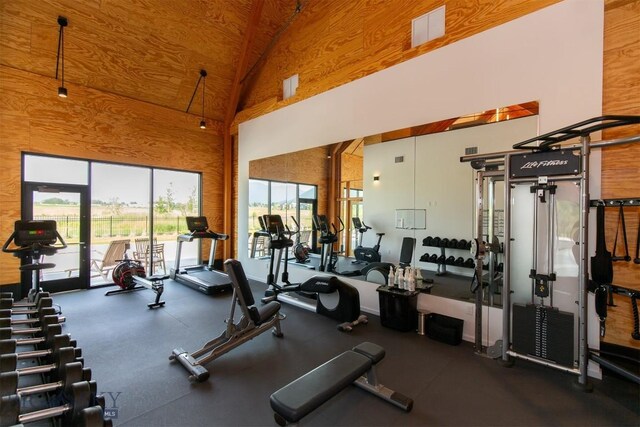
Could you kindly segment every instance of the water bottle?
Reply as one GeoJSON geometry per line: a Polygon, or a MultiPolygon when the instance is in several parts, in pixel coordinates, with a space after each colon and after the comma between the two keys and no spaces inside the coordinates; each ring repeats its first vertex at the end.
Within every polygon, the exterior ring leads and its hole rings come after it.
{"type": "Polygon", "coordinates": [[[389,288],[393,288],[395,286],[395,282],[396,278],[395,276],[393,267],[391,267],[388,275],[388,279],[387,283],[389,288]]]}

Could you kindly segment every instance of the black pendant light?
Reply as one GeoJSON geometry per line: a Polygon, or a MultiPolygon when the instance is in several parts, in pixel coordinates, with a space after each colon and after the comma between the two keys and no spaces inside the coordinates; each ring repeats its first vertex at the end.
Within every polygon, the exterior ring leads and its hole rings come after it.
{"type": "Polygon", "coordinates": [[[59,30],[59,36],[57,56],[56,71],[56,79],[58,79],[59,70],[60,70],[61,80],[61,85],[58,89],[58,96],[65,99],[68,95],[67,90],[64,86],[64,29],[68,24],[67,18],[59,15],[57,21],[60,27],[59,30]]]}
{"type": "Polygon", "coordinates": [[[188,113],[191,105],[196,94],[201,80],[203,84],[202,95],[201,115],[200,128],[202,129],[206,129],[206,123],[204,115],[205,93],[206,84],[206,80],[207,72],[203,68],[200,72],[200,76],[195,87],[191,98],[186,111],[188,113]]]}

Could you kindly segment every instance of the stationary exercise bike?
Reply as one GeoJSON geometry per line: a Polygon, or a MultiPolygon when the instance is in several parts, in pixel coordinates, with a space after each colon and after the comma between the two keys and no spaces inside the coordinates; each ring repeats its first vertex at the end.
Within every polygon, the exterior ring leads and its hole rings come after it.
{"type": "Polygon", "coordinates": [[[32,287],[28,292],[28,302],[35,302],[39,293],[43,291],[40,287],[40,270],[55,268],[55,264],[51,263],[40,263],[41,258],[45,256],[52,256],[59,250],[67,248],[67,244],[57,230],[57,225],[56,221],[50,220],[19,220],[14,222],[14,231],[4,244],[2,250],[3,252],[12,254],[22,260],[20,270],[25,272],[30,271],[32,275],[32,287]]]}
{"type": "Polygon", "coordinates": [[[359,291],[354,287],[341,281],[336,276],[315,276],[301,283],[290,283],[288,273],[288,250],[294,245],[291,237],[294,233],[284,224],[280,215],[264,215],[263,217],[266,228],[270,235],[270,261],[267,282],[268,288],[261,302],[281,301],[321,314],[340,322],[337,328],[341,331],[351,331],[354,325],[368,323],[367,317],[360,314],[359,291]],[[277,281],[283,250],[285,254],[281,285],[277,281]]]}
{"type": "Polygon", "coordinates": [[[105,296],[131,292],[144,289],[152,289],[156,294],[155,301],[147,304],[150,309],[164,306],[165,302],[159,300],[164,290],[163,281],[169,278],[169,275],[154,275],[147,278],[145,269],[141,262],[137,260],[129,259],[125,250],[124,259],[120,261],[113,270],[112,274],[112,278],[114,282],[120,289],[108,291],[105,296]]]}
{"type": "Polygon", "coordinates": [[[375,246],[371,247],[363,247],[362,242],[364,233],[372,229],[371,227],[366,225],[359,217],[353,217],[352,220],[354,227],[359,233],[359,239],[357,247],[354,250],[354,257],[357,259],[352,263],[362,263],[381,262],[381,254],[379,253],[381,240],[385,233],[376,233],[378,240],[375,246]]]}

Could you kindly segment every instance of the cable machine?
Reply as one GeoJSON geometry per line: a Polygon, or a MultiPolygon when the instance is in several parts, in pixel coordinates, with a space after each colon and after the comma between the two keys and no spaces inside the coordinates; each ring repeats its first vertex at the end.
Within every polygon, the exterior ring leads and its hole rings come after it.
{"type": "MultiPolygon", "coordinates": [[[[476,170],[484,168],[489,160],[504,165],[504,210],[503,335],[502,340],[495,343],[504,365],[512,364],[515,357],[578,375],[578,386],[588,392],[591,388],[587,375],[587,367],[590,356],[588,344],[588,310],[589,252],[588,242],[590,197],[589,186],[589,158],[591,149],[640,142],[640,135],[608,141],[591,142],[591,134],[605,129],[640,123],[640,116],[600,116],[515,144],[512,151],[466,156],[461,158],[461,162],[474,162],[476,170]],[[563,249],[565,257],[571,255],[574,260],[574,271],[559,259],[561,241],[567,246],[563,249]],[[528,256],[531,262],[528,278],[523,280],[522,270],[528,256]],[[574,226],[567,226],[566,218],[572,216],[565,211],[573,209],[574,226]],[[579,137],[579,144],[565,145],[560,143],[579,137]],[[524,207],[533,209],[533,218],[522,211],[524,207]],[[561,274],[556,274],[560,268],[566,270],[561,274]],[[574,233],[567,237],[569,228],[574,233]],[[557,229],[562,221],[562,230],[557,229]],[[558,209],[563,204],[562,212],[558,209]]],[[[476,204],[478,224],[475,244],[476,274],[482,273],[482,261],[490,245],[483,241],[482,226],[482,198],[477,196],[476,204]]],[[[476,296],[476,352],[482,349],[481,335],[477,332],[482,324],[482,296],[479,291],[476,296]]]]}

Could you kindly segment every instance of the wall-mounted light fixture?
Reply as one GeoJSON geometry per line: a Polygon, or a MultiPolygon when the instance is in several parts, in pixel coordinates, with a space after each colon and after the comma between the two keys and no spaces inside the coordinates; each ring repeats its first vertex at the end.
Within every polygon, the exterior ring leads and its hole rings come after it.
{"type": "Polygon", "coordinates": [[[191,105],[195,96],[201,80],[203,81],[202,97],[201,114],[200,129],[206,129],[206,123],[204,115],[205,91],[206,84],[206,80],[207,72],[203,68],[200,72],[200,76],[195,87],[191,98],[186,111],[188,113],[191,105]]]}
{"type": "Polygon", "coordinates": [[[374,175],[373,177],[373,181],[376,182],[380,180],[380,176],[378,175],[374,175]]]}
{"type": "Polygon", "coordinates": [[[57,54],[56,73],[56,79],[58,79],[59,70],[60,70],[61,80],[61,85],[58,89],[58,96],[65,99],[68,95],[67,89],[64,86],[64,29],[68,24],[67,18],[62,16],[58,16],[57,21],[60,27],[59,30],[59,37],[57,54]]]}

